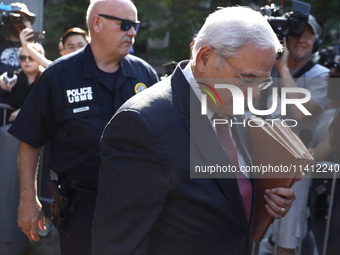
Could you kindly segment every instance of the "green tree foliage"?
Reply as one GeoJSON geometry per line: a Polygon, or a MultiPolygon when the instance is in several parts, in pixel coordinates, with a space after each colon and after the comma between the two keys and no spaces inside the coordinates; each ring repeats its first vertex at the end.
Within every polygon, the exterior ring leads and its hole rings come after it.
{"type": "MultiPolygon", "coordinates": [[[[267,1],[250,1],[244,0],[239,1],[235,0],[223,1],[209,0],[211,1],[195,0],[188,0],[184,1],[178,0],[134,0],[139,12],[139,18],[145,26],[142,25],[142,29],[138,38],[138,42],[145,42],[148,38],[157,39],[162,39],[168,32],[170,37],[168,47],[159,51],[160,55],[176,60],[184,59],[189,57],[189,45],[193,37],[204,22],[204,18],[210,13],[214,11],[219,6],[223,7],[237,5],[247,5],[257,10],[269,2],[267,1]]],[[[311,4],[311,13],[318,17],[325,24],[325,45],[334,43],[329,36],[329,30],[335,28],[339,29],[339,21],[340,5],[339,0],[323,1],[311,0],[304,1],[311,4]]],[[[292,0],[284,0],[283,12],[288,12],[291,10],[292,0]]],[[[281,0],[271,1],[278,6],[281,4],[281,0]]]]}
{"type": "Polygon", "coordinates": [[[46,54],[47,58],[51,59],[55,59],[59,57],[58,45],[60,38],[66,30],[72,27],[79,27],[83,29],[87,30],[85,24],[86,11],[90,0],[57,0],[44,0],[44,29],[46,32],[46,40],[44,46],[46,50],[46,54]]]}
{"type": "Polygon", "coordinates": [[[253,4],[255,1],[226,1],[188,0],[184,1],[180,0],[134,0],[135,3],[139,12],[139,18],[142,23],[142,28],[138,36],[137,45],[144,42],[148,39],[163,39],[168,33],[169,39],[169,47],[159,50],[159,55],[178,61],[182,59],[186,59],[190,57],[189,45],[195,35],[204,22],[204,19],[219,6],[225,7],[240,4],[244,5],[253,4]]]}
{"type": "MultiPolygon", "coordinates": [[[[135,49],[135,54],[139,55],[146,52],[147,39],[163,39],[167,34],[169,37],[169,46],[156,52],[160,58],[161,57],[178,61],[189,58],[189,45],[195,35],[204,22],[204,19],[219,6],[223,7],[237,5],[246,5],[258,10],[262,6],[268,3],[268,1],[260,0],[229,0],[223,1],[211,0],[134,0],[138,10],[140,20],[142,24],[136,40],[135,49]]],[[[90,0],[45,0],[44,17],[44,29],[47,34],[47,39],[45,46],[48,58],[53,59],[59,56],[57,48],[60,36],[70,27],[77,26],[85,29],[85,22],[86,10],[90,0]]],[[[328,35],[328,31],[335,28],[339,29],[340,14],[340,4],[339,0],[330,0],[326,1],[314,0],[304,0],[312,5],[312,14],[316,15],[324,24],[326,28],[326,35],[325,40],[328,45],[334,43],[328,35]]],[[[284,3],[284,12],[291,11],[292,0],[286,0],[284,3]]],[[[280,6],[281,0],[274,0],[273,3],[280,6]]]]}
{"type": "Polygon", "coordinates": [[[313,14],[321,20],[325,27],[324,40],[323,46],[338,44],[340,43],[339,37],[337,42],[333,40],[335,39],[330,37],[330,31],[336,29],[339,31],[340,27],[340,1],[338,0],[319,1],[317,0],[308,0],[304,2],[306,2],[310,3],[312,7],[311,9],[311,13],[313,14]]]}

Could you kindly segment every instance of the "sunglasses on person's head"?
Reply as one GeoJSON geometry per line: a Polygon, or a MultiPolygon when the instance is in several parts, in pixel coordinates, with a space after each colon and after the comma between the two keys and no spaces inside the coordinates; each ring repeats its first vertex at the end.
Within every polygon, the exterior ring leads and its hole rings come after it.
{"type": "Polygon", "coordinates": [[[133,26],[136,32],[137,32],[140,26],[140,22],[135,22],[125,19],[119,18],[117,17],[104,14],[98,14],[98,16],[108,19],[113,20],[117,20],[122,22],[121,25],[121,30],[124,31],[128,31],[133,26]]]}
{"type": "Polygon", "coordinates": [[[24,62],[25,61],[29,61],[30,62],[34,61],[32,57],[30,56],[20,55],[19,57],[20,61],[24,62]]]}

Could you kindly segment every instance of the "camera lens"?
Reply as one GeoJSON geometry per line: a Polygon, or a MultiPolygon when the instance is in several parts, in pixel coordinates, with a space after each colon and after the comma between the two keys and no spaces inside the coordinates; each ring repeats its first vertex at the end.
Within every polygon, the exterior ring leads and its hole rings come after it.
{"type": "Polygon", "coordinates": [[[20,14],[16,13],[10,13],[9,16],[9,22],[16,23],[21,23],[23,22],[23,18],[20,14]]]}

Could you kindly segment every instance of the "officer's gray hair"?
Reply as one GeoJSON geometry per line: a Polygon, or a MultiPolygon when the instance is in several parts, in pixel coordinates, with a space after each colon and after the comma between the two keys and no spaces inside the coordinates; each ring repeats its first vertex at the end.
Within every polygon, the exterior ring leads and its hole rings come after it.
{"type": "MultiPolygon", "coordinates": [[[[264,49],[273,48],[278,52],[282,50],[282,46],[267,20],[259,13],[247,7],[236,6],[234,7],[221,8],[208,16],[204,24],[194,39],[194,44],[192,50],[192,56],[194,60],[198,52],[201,47],[208,45],[212,46],[217,54],[221,54],[227,57],[231,57],[236,56],[239,49],[246,45],[252,44],[256,48],[260,50],[264,49]]],[[[220,63],[216,63],[216,67],[220,65],[220,63]]]]}

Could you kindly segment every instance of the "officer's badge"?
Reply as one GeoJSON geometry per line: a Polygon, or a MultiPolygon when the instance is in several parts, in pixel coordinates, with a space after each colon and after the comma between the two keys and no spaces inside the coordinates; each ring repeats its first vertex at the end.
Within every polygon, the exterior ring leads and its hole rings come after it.
{"type": "Polygon", "coordinates": [[[145,84],[141,83],[137,83],[135,86],[135,92],[136,94],[139,93],[147,88],[147,86],[145,84]]]}

